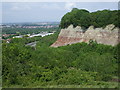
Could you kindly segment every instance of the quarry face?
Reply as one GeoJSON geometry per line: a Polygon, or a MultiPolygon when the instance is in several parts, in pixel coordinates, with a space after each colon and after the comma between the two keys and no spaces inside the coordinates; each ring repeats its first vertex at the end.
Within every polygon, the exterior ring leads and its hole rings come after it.
{"type": "Polygon", "coordinates": [[[84,33],[84,30],[79,26],[78,26],[74,28],[73,29],[73,25],[71,25],[67,28],[63,29],[61,29],[61,33],[60,31],[57,41],[51,45],[51,47],[55,47],[64,46],[70,44],[78,43],[82,42],[89,43],[90,40],[96,41],[98,44],[102,44],[115,46],[116,45],[120,42],[119,37],[120,33],[119,32],[120,29],[117,27],[114,26],[116,25],[111,24],[109,25],[108,25],[104,28],[94,28],[94,26],[90,26],[84,33]]]}

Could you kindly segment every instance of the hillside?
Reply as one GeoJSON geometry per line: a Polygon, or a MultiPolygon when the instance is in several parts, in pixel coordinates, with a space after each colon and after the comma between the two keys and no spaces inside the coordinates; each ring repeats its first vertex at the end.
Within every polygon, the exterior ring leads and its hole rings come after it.
{"type": "Polygon", "coordinates": [[[114,11],[107,10],[92,12],[90,13],[89,11],[81,9],[82,10],[76,9],[78,8],[73,8],[73,10],[64,15],[61,20],[60,27],[62,28],[60,33],[56,42],[51,45],[51,47],[55,47],[62,46],[75,43],[82,42],[88,43],[92,41],[94,41],[101,44],[110,45],[114,46],[118,44],[120,41],[118,38],[119,38],[119,27],[120,27],[118,15],[119,15],[118,10],[112,10],[114,11]]]}
{"type": "Polygon", "coordinates": [[[2,58],[3,62],[2,63],[2,77],[3,81],[2,83],[3,87],[10,88],[118,88],[118,69],[118,62],[119,64],[118,57],[118,46],[113,47],[111,46],[93,43],[89,44],[83,43],[79,43],[61,47],[57,48],[53,48],[49,46],[57,39],[58,33],[57,31],[55,34],[48,36],[43,37],[23,38],[18,39],[18,38],[12,40],[11,43],[4,43],[3,41],[2,48],[2,54],[3,52],[2,58]],[[34,42],[32,41],[37,40],[36,48],[31,47],[29,46],[25,46],[25,44],[29,42],[34,42]]]}

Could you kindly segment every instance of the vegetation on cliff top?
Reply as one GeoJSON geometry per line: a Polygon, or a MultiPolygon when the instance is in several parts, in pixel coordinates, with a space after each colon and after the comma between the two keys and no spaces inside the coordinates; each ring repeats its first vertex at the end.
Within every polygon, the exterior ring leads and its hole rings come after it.
{"type": "Polygon", "coordinates": [[[118,10],[111,10],[113,11],[109,10],[105,10],[93,12],[90,12],[86,10],[82,9],[72,8],[74,9],[70,12],[69,12],[62,17],[60,25],[61,28],[66,28],[71,24],[73,24],[74,27],[79,26],[83,26],[81,27],[87,28],[91,25],[95,26],[96,27],[104,27],[109,24],[113,24],[118,27],[120,27],[120,22],[118,21],[119,19],[120,13],[119,13],[120,11],[118,10]]]}

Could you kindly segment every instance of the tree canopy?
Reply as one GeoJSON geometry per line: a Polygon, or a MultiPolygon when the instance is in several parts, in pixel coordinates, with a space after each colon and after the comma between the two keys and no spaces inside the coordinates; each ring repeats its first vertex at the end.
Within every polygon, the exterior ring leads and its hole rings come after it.
{"type": "Polygon", "coordinates": [[[95,26],[96,27],[104,27],[109,24],[113,24],[117,27],[120,27],[120,22],[117,20],[119,20],[119,16],[117,15],[120,15],[119,10],[111,10],[113,11],[109,10],[105,10],[99,11],[99,10],[95,12],[90,12],[84,9],[81,9],[73,8],[72,11],[67,13],[62,17],[60,25],[61,28],[66,28],[71,24],[73,24],[74,27],[79,26],[86,28],[87,28],[91,25],[95,26]]]}
{"type": "Polygon", "coordinates": [[[32,87],[39,87],[43,86],[45,87],[55,85],[57,86],[62,85],[75,85],[74,88],[77,85],[81,87],[89,87],[89,85],[93,88],[94,86],[101,87],[116,87],[117,89],[116,83],[114,86],[111,81],[109,85],[109,81],[111,80],[118,75],[118,62],[119,64],[118,57],[118,46],[113,47],[111,46],[106,45],[98,44],[94,42],[91,42],[91,44],[81,43],[74,44],[60,47],[57,48],[49,47],[52,43],[56,41],[59,32],[56,32],[55,34],[43,37],[23,38],[18,38],[12,39],[11,43],[2,43],[2,71],[3,87],[32,87]],[[34,48],[29,46],[25,46],[26,43],[29,43],[35,41],[37,41],[36,48],[35,50],[34,48]]]}

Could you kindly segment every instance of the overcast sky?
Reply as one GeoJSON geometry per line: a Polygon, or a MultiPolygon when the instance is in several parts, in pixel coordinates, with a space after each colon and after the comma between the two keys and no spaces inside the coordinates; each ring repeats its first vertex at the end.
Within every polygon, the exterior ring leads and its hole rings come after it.
{"type": "Polygon", "coordinates": [[[118,3],[116,2],[95,2],[97,3],[93,2],[75,2],[77,3],[73,2],[47,2],[49,3],[45,2],[37,2],[39,3],[27,2],[28,3],[23,2],[13,3],[14,2],[7,3],[9,2],[4,2],[2,5],[2,22],[5,23],[23,22],[52,22],[56,21],[56,22],[61,20],[62,16],[68,12],[72,10],[71,9],[75,7],[75,8],[84,9],[85,9],[91,12],[99,10],[108,9],[113,10],[117,10],[118,8],[118,3]]]}

